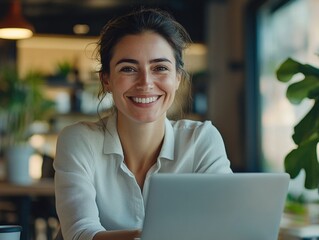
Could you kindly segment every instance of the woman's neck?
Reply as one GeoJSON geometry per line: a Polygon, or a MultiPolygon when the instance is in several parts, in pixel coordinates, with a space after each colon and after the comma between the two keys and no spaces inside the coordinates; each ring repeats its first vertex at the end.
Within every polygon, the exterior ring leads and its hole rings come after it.
{"type": "Polygon", "coordinates": [[[119,137],[123,148],[124,154],[124,158],[125,162],[128,167],[136,177],[139,182],[140,179],[140,185],[143,183],[147,172],[152,166],[156,161],[160,151],[164,137],[165,127],[165,117],[155,122],[147,123],[138,123],[131,121],[124,117],[118,115],[117,124],[119,137]]]}

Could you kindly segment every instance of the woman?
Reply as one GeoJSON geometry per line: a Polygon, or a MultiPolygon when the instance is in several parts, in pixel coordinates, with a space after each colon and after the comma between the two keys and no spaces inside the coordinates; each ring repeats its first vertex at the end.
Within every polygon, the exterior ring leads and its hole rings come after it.
{"type": "Polygon", "coordinates": [[[99,55],[101,63],[100,76],[102,89],[101,94],[112,93],[115,109],[114,113],[95,122],[81,122],[65,128],[60,134],[58,139],[56,157],[54,162],[56,191],[56,205],[64,239],[105,239],[133,239],[139,236],[144,216],[144,200],[147,195],[149,179],[152,174],[164,172],[181,173],[191,172],[202,173],[231,173],[230,165],[221,136],[211,122],[202,122],[186,120],[172,121],[167,120],[167,112],[173,103],[176,91],[188,79],[183,67],[182,51],[191,41],[185,29],[164,11],[150,9],[143,9],[110,21],[103,29],[99,43],[99,55]]]}

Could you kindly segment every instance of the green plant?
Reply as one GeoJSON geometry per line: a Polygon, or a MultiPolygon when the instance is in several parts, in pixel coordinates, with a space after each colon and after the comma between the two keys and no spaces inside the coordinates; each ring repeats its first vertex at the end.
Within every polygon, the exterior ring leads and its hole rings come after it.
{"type": "Polygon", "coordinates": [[[0,114],[3,124],[5,127],[2,131],[8,145],[24,142],[26,142],[30,134],[30,128],[31,124],[38,120],[43,120],[49,118],[50,114],[53,113],[54,107],[54,102],[46,98],[43,93],[44,79],[40,73],[36,72],[29,72],[25,77],[21,78],[16,71],[12,68],[7,67],[0,70],[0,114]]]}
{"type": "Polygon", "coordinates": [[[64,77],[67,77],[68,74],[72,72],[73,68],[72,64],[67,60],[63,60],[65,61],[61,61],[57,63],[56,70],[56,74],[64,77]]]}
{"type": "Polygon", "coordinates": [[[313,106],[305,115],[294,127],[294,131],[292,138],[297,147],[287,154],[284,161],[285,171],[290,174],[291,178],[295,178],[299,174],[302,169],[304,169],[306,176],[304,186],[308,189],[314,189],[318,188],[319,180],[319,164],[317,154],[317,147],[319,140],[319,68],[308,64],[303,64],[291,58],[288,58],[280,65],[276,72],[278,80],[282,82],[287,83],[292,80],[295,75],[301,73],[304,77],[298,81],[292,81],[287,88],[286,95],[289,101],[293,104],[300,104],[305,99],[309,99],[313,102],[313,106]]]}

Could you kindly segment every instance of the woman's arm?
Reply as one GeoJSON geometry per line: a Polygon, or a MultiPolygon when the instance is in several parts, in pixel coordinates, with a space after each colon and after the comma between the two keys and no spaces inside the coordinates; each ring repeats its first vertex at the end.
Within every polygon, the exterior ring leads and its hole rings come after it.
{"type": "Polygon", "coordinates": [[[99,232],[94,236],[93,240],[133,240],[140,237],[141,231],[137,229],[135,230],[127,230],[109,231],[105,231],[99,232]]]}
{"type": "Polygon", "coordinates": [[[77,124],[68,127],[61,131],[57,141],[57,149],[55,159],[53,164],[55,171],[55,186],[56,208],[60,222],[62,232],[64,239],[90,239],[98,232],[105,230],[101,225],[99,219],[99,210],[95,200],[96,196],[96,190],[94,185],[95,157],[91,147],[92,144],[97,145],[96,140],[102,141],[98,136],[86,126],[82,124],[77,124]]]}

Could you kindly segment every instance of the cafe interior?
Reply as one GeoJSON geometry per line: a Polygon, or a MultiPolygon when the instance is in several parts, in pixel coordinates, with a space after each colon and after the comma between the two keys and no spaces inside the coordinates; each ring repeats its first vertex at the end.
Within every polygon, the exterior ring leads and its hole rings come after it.
{"type": "MultiPolygon", "coordinates": [[[[280,65],[290,57],[299,63],[319,67],[319,37],[318,25],[319,0],[89,0],[0,0],[0,6],[0,126],[0,224],[18,224],[24,227],[20,240],[49,240],[54,238],[59,228],[59,222],[55,210],[53,164],[57,137],[60,131],[66,126],[81,120],[95,121],[99,117],[97,113],[99,81],[97,71],[99,66],[96,56],[96,45],[101,29],[108,20],[139,6],[156,7],[169,11],[188,31],[193,41],[190,47],[184,51],[185,67],[192,77],[191,88],[192,97],[191,106],[185,106],[185,118],[197,120],[210,120],[221,133],[233,172],[285,172],[285,160],[288,153],[297,147],[293,139],[294,127],[313,106],[314,98],[305,99],[296,104],[288,100],[287,83],[279,80],[276,74],[280,65]],[[39,98],[31,102],[17,98],[17,85],[21,79],[34,84],[33,92],[39,93],[39,98]],[[28,134],[24,148],[12,148],[27,128],[28,134]],[[15,123],[20,114],[25,114],[26,122],[15,123]],[[22,162],[12,161],[23,157],[22,162]]],[[[298,239],[319,239],[319,165],[318,156],[311,167],[317,171],[302,169],[291,179],[283,222],[299,221],[297,225],[286,227],[287,231],[280,236],[281,240],[298,239]],[[307,209],[298,214],[297,208],[307,209]],[[318,181],[309,183],[307,179],[318,181]]],[[[102,101],[106,109],[112,104],[111,96],[102,101]]],[[[302,70],[293,81],[302,79],[302,70]]],[[[170,113],[175,118],[174,107],[170,113]]]]}

